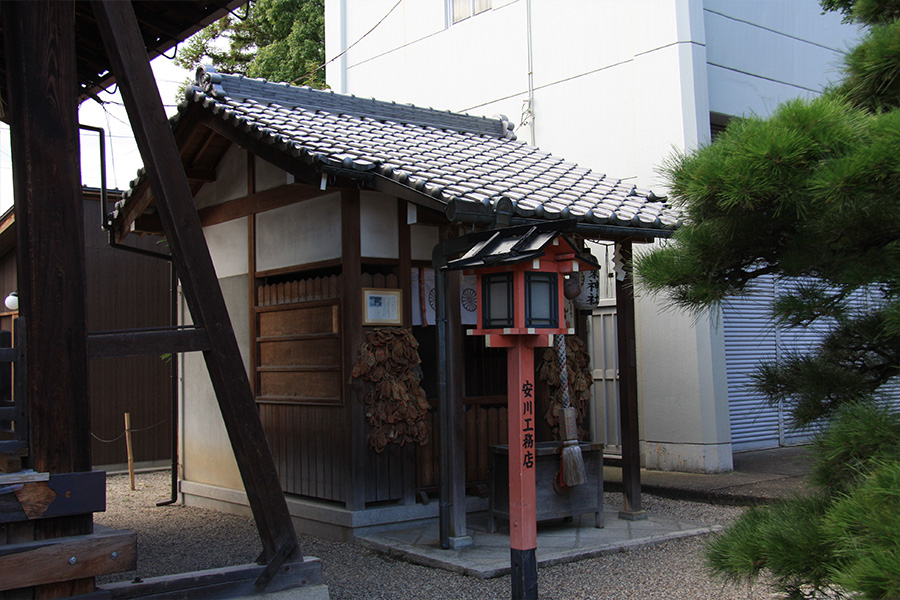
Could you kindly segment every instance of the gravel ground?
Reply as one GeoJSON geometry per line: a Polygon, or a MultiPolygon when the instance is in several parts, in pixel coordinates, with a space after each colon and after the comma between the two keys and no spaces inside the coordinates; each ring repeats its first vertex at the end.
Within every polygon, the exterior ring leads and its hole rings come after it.
{"type": "MultiPolygon", "coordinates": [[[[138,533],[138,570],[99,579],[98,584],[254,562],[261,549],[252,519],[179,505],[156,507],[156,502],[169,498],[170,472],[158,471],[136,475],[136,491],[131,491],[127,475],[109,476],[107,487],[107,512],[95,514],[95,522],[109,527],[134,530],[138,533]]],[[[548,600],[771,600],[772,594],[762,585],[750,588],[723,584],[706,576],[702,560],[704,538],[690,538],[572,563],[538,569],[540,598],[548,600]]],[[[508,577],[483,580],[419,566],[388,558],[350,542],[337,542],[301,534],[300,539],[303,554],[320,557],[331,600],[504,600],[509,598],[510,582],[508,577]]],[[[728,524],[742,509],[670,500],[644,495],[644,507],[655,514],[710,524],[728,524]]],[[[614,506],[622,500],[620,494],[607,494],[607,502],[614,506]]]]}

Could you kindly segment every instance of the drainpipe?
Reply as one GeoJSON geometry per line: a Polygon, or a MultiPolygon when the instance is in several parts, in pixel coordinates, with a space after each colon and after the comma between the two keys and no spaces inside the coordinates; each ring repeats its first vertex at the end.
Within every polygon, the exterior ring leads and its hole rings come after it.
{"type": "Polygon", "coordinates": [[[528,80],[528,105],[531,118],[530,133],[530,146],[536,146],[535,127],[534,85],[533,76],[533,58],[532,35],[532,7],[531,0],[526,0],[526,18],[527,56],[528,80]]]}
{"type": "Polygon", "coordinates": [[[438,407],[440,438],[440,449],[439,472],[440,481],[439,492],[439,526],[441,548],[446,549],[450,548],[449,533],[449,516],[452,506],[449,458],[450,452],[449,432],[452,425],[449,421],[449,398],[447,382],[446,291],[444,280],[446,274],[442,268],[446,262],[441,243],[434,247],[432,261],[435,274],[437,345],[438,375],[438,407]]]}
{"type": "MultiPolygon", "coordinates": [[[[101,228],[108,232],[108,245],[113,248],[168,261],[170,265],[171,280],[170,289],[170,316],[172,328],[177,327],[177,276],[171,255],[116,243],[111,214],[108,209],[108,197],[106,177],[105,154],[105,129],[96,126],[79,124],[80,129],[96,132],[99,136],[101,190],[101,228]]],[[[178,420],[177,391],[178,373],[177,358],[174,354],[171,358],[171,396],[172,410],[171,415],[173,420],[171,453],[172,457],[171,469],[172,473],[171,490],[171,496],[169,500],[157,503],[157,507],[172,504],[177,501],[177,466],[178,454],[177,449],[178,420]]]]}

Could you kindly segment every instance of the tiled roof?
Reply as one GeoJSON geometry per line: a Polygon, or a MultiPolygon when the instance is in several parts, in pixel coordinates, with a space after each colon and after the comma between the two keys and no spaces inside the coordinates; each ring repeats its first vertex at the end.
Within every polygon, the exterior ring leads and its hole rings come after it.
{"type": "Polygon", "coordinates": [[[197,83],[172,121],[176,121],[190,105],[198,103],[213,114],[303,162],[323,170],[340,169],[341,176],[369,180],[380,177],[399,183],[444,204],[455,200],[481,203],[492,209],[503,196],[512,201],[512,217],[548,219],[576,219],[579,223],[643,229],[644,235],[663,235],[679,225],[679,212],[652,192],[582,167],[515,139],[513,125],[504,118],[485,118],[363,98],[214,72],[210,67],[200,67],[197,74],[197,83]]]}

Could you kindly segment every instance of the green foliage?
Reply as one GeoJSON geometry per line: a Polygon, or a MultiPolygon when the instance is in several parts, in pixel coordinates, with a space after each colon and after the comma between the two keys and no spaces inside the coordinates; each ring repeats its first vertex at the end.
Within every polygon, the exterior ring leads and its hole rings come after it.
{"type": "Polygon", "coordinates": [[[821,0],[820,4],[825,11],[837,11],[843,13],[845,22],[854,22],[869,25],[873,25],[892,22],[900,16],[900,5],[894,0],[821,0]]]}
{"type": "Polygon", "coordinates": [[[180,50],[175,64],[192,70],[205,61],[211,61],[218,71],[298,84],[321,88],[325,87],[324,70],[320,68],[324,61],[324,0],[256,0],[250,4],[249,13],[246,19],[227,16],[194,35],[180,50]]]}
{"type": "Polygon", "coordinates": [[[707,549],[707,564],[713,574],[727,580],[743,583],[766,581],[786,598],[821,599],[840,597],[843,593],[856,594],[858,599],[883,600],[900,598],[900,414],[884,405],[873,403],[859,403],[842,407],[831,424],[816,441],[812,482],[822,486],[812,495],[793,498],[771,506],[751,508],[724,532],[711,541],[707,549]]]}
{"type": "Polygon", "coordinates": [[[707,563],[712,573],[727,580],[743,583],[754,583],[765,571],[772,579],[770,584],[789,598],[819,598],[831,590],[830,571],[834,550],[832,541],[823,534],[821,520],[830,504],[821,495],[795,498],[769,507],[755,507],[748,510],[730,527],[707,546],[707,563]]]}
{"type": "Polygon", "coordinates": [[[868,402],[858,402],[841,407],[828,427],[815,441],[815,460],[811,472],[812,482],[831,495],[849,493],[879,465],[885,462],[900,462],[900,414],[882,403],[868,402]]]}
{"type": "Polygon", "coordinates": [[[897,65],[900,61],[900,22],[891,22],[881,25],[874,26],[868,36],[846,58],[846,79],[840,87],[840,92],[856,105],[871,110],[889,110],[897,107],[900,100],[900,78],[897,73],[897,65]]]}
{"type": "Polygon", "coordinates": [[[874,471],[852,492],[836,501],[823,520],[823,534],[834,541],[835,564],[832,568],[832,580],[846,590],[858,592],[865,598],[884,600],[900,598],[900,461],[894,460],[884,462],[878,461],[868,467],[874,467],[874,471]]]}

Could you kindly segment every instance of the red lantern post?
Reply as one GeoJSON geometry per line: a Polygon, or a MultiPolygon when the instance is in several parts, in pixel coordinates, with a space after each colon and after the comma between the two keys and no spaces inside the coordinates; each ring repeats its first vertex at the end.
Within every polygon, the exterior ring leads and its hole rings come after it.
{"type": "Polygon", "coordinates": [[[476,243],[462,258],[449,262],[448,267],[471,269],[478,277],[478,326],[471,334],[485,336],[487,347],[507,347],[508,374],[509,504],[512,599],[537,599],[535,465],[535,433],[536,415],[534,391],[534,348],[552,346],[554,336],[573,332],[565,324],[562,276],[585,268],[596,269],[597,265],[590,257],[580,253],[570,241],[558,232],[535,226],[530,228],[513,228],[498,231],[491,237],[476,243]]]}

